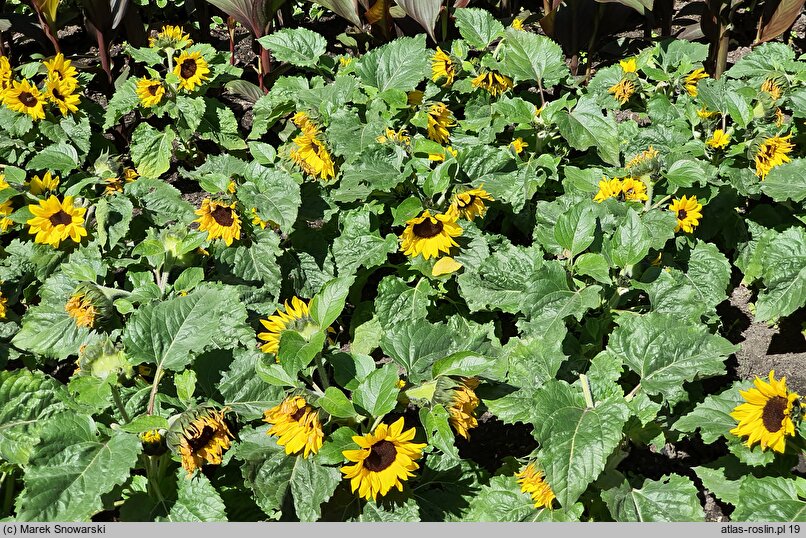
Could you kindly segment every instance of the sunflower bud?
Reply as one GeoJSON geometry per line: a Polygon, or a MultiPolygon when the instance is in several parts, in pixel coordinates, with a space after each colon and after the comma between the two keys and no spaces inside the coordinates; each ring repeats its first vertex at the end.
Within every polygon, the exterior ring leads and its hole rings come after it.
{"type": "Polygon", "coordinates": [[[116,348],[111,340],[107,339],[103,342],[98,342],[84,346],[80,352],[77,363],[78,367],[76,374],[81,375],[89,375],[101,379],[106,379],[111,375],[115,375],[119,383],[124,383],[133,377],[133,368],[128,361],[124,351],[116,348]]]}
{"type": "Polygon", "coordinates": [[[151,456],[158,456],[163,454],[167,451],[167,447],[164,435],[158,430],[151,430],[138,434],[145,454],[151,456]]]}
{"type": "Polygon", "coordinates": [[[626,165],[629,170],[630,176],[634,178],[657,175],[660,171],[661,165],[659,157],[659,152],[651,146],[648,149],[634,156],[626,165]]]}

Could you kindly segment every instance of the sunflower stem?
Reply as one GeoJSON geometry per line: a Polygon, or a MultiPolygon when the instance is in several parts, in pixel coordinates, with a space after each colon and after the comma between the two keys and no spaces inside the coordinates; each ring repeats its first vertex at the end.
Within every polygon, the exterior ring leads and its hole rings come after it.
{"type": "Polygon", "coordinates": [[[161,465],[158,466],[154,456],[146,456],[146,472],[150,489],[154,494],[167,513],[168,509],[163,495],[159,485],[161,465]]]}
{"type": "Polygon", "coordinates": [[[672,197],[671,195],[667,195],[660,200],[655,204],[652,207],[652,209],[655,209],[659,207],[671,199],[672,197]]]}
{"type": "Polygon", "coordinates": [[[579,377],[581,384],[587,408],[594,408],[594,403],[592,394],[588,378],[585,374],[580,374],[579,377]]]}
{"type": "Polygon", "coordinates": [[[380,417],[376,417],[369,431],[371,432],[374,431],[377,426],[381,423],[383,416],[378,416],[380,417]]]}
{"type": "Polygon", "coordinates": [[[629,402],[630,401],[634,398],[640,389],[641,388],[641,384],[639,383],[630,393],[625,396],[625,401],[629,402]]]}
{"type": "Polygon", "coordinates": [[[112,386],[112,393],[115,404],[119,411],[125,423],[129,423],[131,420],[121,400],[120,395],[119,388],[116,386],[112,386]]]}
{"type": "Polygon", "coordinates": [[[155,400],[156,394],[158,390],[158,386],[163,372],[162,367],[162,362],[157,367],[157,369],[155,373],[151,391],[149,396],[149,400],[147,410],[147,415],[152,415],[154,410],[155,400]]]}

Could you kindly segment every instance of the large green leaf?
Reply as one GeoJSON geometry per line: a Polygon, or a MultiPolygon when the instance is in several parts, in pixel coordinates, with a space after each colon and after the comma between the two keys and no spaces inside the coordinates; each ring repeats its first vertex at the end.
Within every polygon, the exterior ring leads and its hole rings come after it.
{"type": "Polygon", "coordinates": [[[307,458],[297,457],[290,478],[290,487],[294,502],[295,514],[300,521],[305,522],[317,521],[321,515],[321,504],[329,499],[342,479],[342,475],[338,468],[322,466],[313,458],[307,458]]]}
{"type": "Polygon", "coordinates": [[[246,420],[254,420],[262,417],[264,411],[276,405],[283,397],[282,389],[267,383],[256,375],[256,365],[265,355],[256,348],[249,349],[237,349],[234,353],[234,359],[229,368],[222,376],[218,389],[222,396],[224,404],[246,420]]]}
{"type": "Polygon", "coordinates": [[[339,316],[344,308],[350,288],[354,281],[354,277],[350,276],[348,277],[341,277],[328,281],[316,295],[311,300],[309,306],[309,314],[312,320],[324,329],[330,326],[339,316]]]}
{"type": "Polygon", "coordinates": [[[558,219],[554,229],[555,238],[558,244],[569,252],[572,258],[586,249],[593,243],[596,224],[596,219],[591,201],[583,201],[561,215],[558,219]]]}
{"type": "Polygon", "coordinates": [[[286,62],[299,67],[313,67],[317,64],[319,59],[326,51],[327,42],[321,35],[305,28],[285,28],[258,39],[261,45],[271,51],[276,59],[282,62],[286,62]]]}
{"type": "Polygon", "coordinates": [[[794,159],[793,161],[774,167],[770,172],[761,186],[762,191],[776,201],[783,202],[790,199],[796,202],[802,202],[806,197],[806,159],[794,159]]]}
{"type": "Polygon", "coordinates": [[[177,474],[178,490],[178,496],[165,521],[178,522],[222,522],[227,521],[225,505],[218,492],[213,486],[205,475],[199,474],[190,479],[184,469],[179,469],[177,474]]]}
{"type": "Polygon", "coordinates": [[[391,89],[406,91],[413,90],[418,83],[426,77],[429,64],[429,58],[425,48],[425,34],[420,36],[399,38],[388,44],[373,50],[362,57],[356,71],[359,76],[365,84],[376,87],[381,92],[391,89]]]}
{"type": "Polygon", "coordinates": [[[28,169],[47,169],[65,173],[69,172],[78,167],[79,161],[78,153],[74,147],[65,143],[58,143],[47,147],[40,151],[28,162],[28,169]]]}
{"type": "Polygon", "coordinates": [[[134,165],[139,175],[145,178],[157,178],[170,169],[170,162],[175,134],[173,130],[167,126],[162,130],[158,130],[146,123],[140,123],[132,134],[131,155],[134,165]]]}
{"type": "Polygon", "coordinates": [[[367,208],[341,212],[339,218],[342,229],[341,235],[335,239],[332,248],[335,261],[340,275],[352,275],[361,265],[370,268],[383,264],[387,259],[387,255],[396,251],[398,247],[398,238],[393,234],[388,234],[383,238],[378,231],[371,229],[371,213],[367,208]]]}
{"type": "Polygon", "coordinates": [[[737,382],[730,388],[718,394],[708,396],[691,412],[677,420],[672,427],[675,430],[683,432],[693,432],[699,429],[701,437],[705,443],[712,443],[722,436],[731,437],[729,431],[737,426],[737,421],[730,416],[731,412],[744,401],[739,392],[740,389],[746,390],[750,384],[746,382],[737,382]]]}
{"type": "Polygon", "coordinates": [[[659,480],[645,480],[641,488],[634,488],[625,480],[620,487],[601,492],[602,496],[615,520],[621,522],[671,522],[704,521],[705,515],[699,500],[697,489],[690,479],[676,474],[662,476],[659,480]]]}
{"type": "Polygon", "coordinates": [[[250,181],[237,190],[237,196],[246,207],[255,208],[258,216],[264,220],[276,223],[284,233],[290,233],[296,220],[298,211],[301,201],[300,188],[296,181],[287,173],[279,170],[270,169],[256,163],[254,163],[245,170],[245,177],[250,181]]]}
{"type": "Polygon", "coordinates": [[[387,364],[368,375],[353,392],[353,399],[354,403],[364,409],[373,417],[380,417],[393,410],[397,402],[397,395],[399,391],[396,385],[398,380],[397,370],[392,364],[387,364]]]}
{"type": "Polygon", "coordinates": [[[614,119],[604,114],[593,98],[583,97],[579,101],[576,107],[570,112],[562,110],[555,115],[556,122],[561,134],[573,148],[582,151],[595,147],[600,158],[605,162],[616,166],[620,164],[619,160],[620,150],[618,132],[618,128],[614,119]]]}
{"type": "MultiPolygon", "coordinates": [[[[523,81],[536,82],[544,88],[549,88],[555,85],[570,74],[565,62],[561,47],[547,37],[529,32],[522,32],[510,29],[506,33],[503,49],[503,61],[500,66],[503,73],[513,77],[514,81],[523,81]]],[[[601,117],[601,111],[596,113],[601,117]]]]}
{"type": "Polygon", "coordinates": [[[376,316],[383,327],[387,328],[398,323],[412,321],[425,318],[428,312],[428,307],[431,303],[431,299],[436,293],[427,279],[422,278],[412,287],[408,285],[402,280],[394,276],[386,276],[380,283],[378,287],[378,295],[375,301],[375,308],[376,316]]]}
{"type": "Polygon", "coordinates": [[[381,349],[405,369],[409,378],[415,381],[419,380],[426,376],[434,362],[458,350],[451,333],[445,324],[433,324],[425,320],[416,320],[408,323],[400,323],[388,328],[381,342],[381,349]]]}
{"type": "Polygon", "coordinates": [[[494,41],[498,38],[504,35],[504,25],[499,21],[487,10],[478,8],[461,8],[454,11],[454,15],[456,19],[456,24],[460,34],[469,45],[474,48],[480,50],[484,50],[494,41]]]}
{"type": "Polygon", "coordinates": [[[763,268],[762,277],[765,288],[759,292],[755,313],[757,321],[769,321],[792,313],[806,303],[806,231],[801,227],[792,227],[779,234],[768,243],[759,254],[763,268]]]}
{"type": "Polygon", "coordinates": [[[806,480],[800,477],[790,479],[783,477],[771,477],[757,478],[749,476],[743,480],[739,490],[739,498],[735,510],[730,517],[737,521],[760,522],[764,521],[793,522],[806,522],[806,480]]]}
{"type": "Polygon", "coordinates": [[[281,283],[281,275],[280,268],[276,260],[282,251],[279,247],[280,238],[274,231],[255,231],[253,242],[249,244],[234,244],[220,250],[220,259],[230,270],[235,276],[250,282],[260,283],[264,289],[273,289],[279,291],[281,283]]]}
{"type": "Polygon", "coordinates": [[[23,477],[25,488],[16,501],[17,521],[86,521],[103,509],[103,496],[129,477],[131,468],[136,464],[141,445],[136,435],[117,431],[111,432],[111,436],[100,434],[95,423],[91,418],[73,413],[66,413],[50,418],[41,430],[41,440],[23,477]]]}

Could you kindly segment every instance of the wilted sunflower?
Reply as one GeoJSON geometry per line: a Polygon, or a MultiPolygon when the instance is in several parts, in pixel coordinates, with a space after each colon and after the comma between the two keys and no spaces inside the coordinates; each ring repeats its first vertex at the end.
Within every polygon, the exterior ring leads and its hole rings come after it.
{"type": "Polygon", "coordinates": [[[147,108],[152,107],[160,103],[165,93],[165,88],[161,81],[143,77],[137,82],[136,93],[142,105],[147,108]]]}
{"type": "Polygon", "coordinates": [[[780,128],[783,124],[785,120],[785,118],[781,108],[776,108],[775,115],[775,125],[780,128]]]}
{"type": "Polygon", "coordinates": [[[437,47],[437,51],[432,58],[432,81],[437,82],[444,79],[442,86],[445,87],[450,86],[454,81],[456,73],[456,67],[449,54],[445,53],[440,47],[437,47]]]}
{"type": "Polygon", "coordinates": [[[319,137],[319,129],[304,112],[296,112],[292,120],[303,132],[292,140],[296,147],[290,151],[290,158],[308,174],[326,181],[335,176],[334,162],[325,144],[319,137]]]}
{"type": "Polygon", "coordinates": [[[599,190],[593,200],[600,203],[609,198],[618,198],[622,191],[622,182],[619,178],[608,179],[605,176],[599,183],[599,190]]]}
{"type": "Polygon", "coordinates": [[[484,89],[494,97],[501,95],[506,91],[513,87],[513,83],[511,79],[495,71],[487,71],[481,73],[472,80],[472,85],[475,87],[484,89]]]}
{"type": "Polygon", "coordinates": [[[635,86],[634,82],[626,79],[621,79],[618,83],[609,88],[608,91],[611,94],[622,104],[626,103],[635,92],[635,86]]]}
{"type": "Polygon", "coordinates": [[[30,227],[29,233],[35,236],[35,243],[50,244],[57,249],[61,241],[71,238],[74,242],[79,243],[82,237],[87,236],[87,232],[84,226],[84,216],[87,208],[73,207],[73,196],[66,196],[62,202],[52,194],[48,199],[39,201],[38,205],[31,204],[27,207],[34,217],[26,222],[30,227]]]}
{"type": "Polygon", "coordinates": [[[77,86],[71,84],[66,81],[55,78],[49,78],[46,82],[46,92],[45,94],[49,101],[58,107],[63,116],[67,116],[68,112],[73,113],[77,111],[80,100],[80,96],[74,92],[77,86]]]}
{"type": "Polygon", "coordinates": [[[318,415],[318,411],[308,404],[302,396],[290,396],[274,407],[264,412],[264,422],[271,424],[271,428],[267,431],[267,435],[274,435],[278,437],[277,444],[285,447],[286,454],[303,452],[303,457],[307,458],[311,453],[316,454],[322,446],[324,436],[318,415]]]}
{"type": "Polygon", "coordinates": [[[291,305],[287,300],[284,304],[284,309],[279,309],[271,316],[265,320],[261,319],[260,322],[268,332],[259,333],[257,337],[266,342],[259,348],[265,353],[272,353],[276,355],[279,349],[279,344],[282,333],[286,330],[295,330],[304,329],[311,321],[309,315],[308,304],[295,296],[291,300],[291,305]]]}
{"type": "Polygon", "coordinates": [[[761,87],[761,91],[766,93],[775,101],[781,98],[782,91],[776,80],[772,78],[767,78],[761,87]]]}
{"type": "Polygon", "coordinates": [[[184,48],[191,45],[193,42],[188,34],[186,34],[180,26],[169,25],[165,25],[157,35],[158,36],[149,38],[149,47],[168,48],[184,48]]]}
{"type": "Polygon", "coordinates": [[[391,425],[379,424],[374,432],[358,436],[352,436],[353,441],[361,448],[354,450],[343,450],[343,456],[355,464],[342,466],[341,471],[346,479],[350,479],[352,491],[367,499],[377,500],[377,496],[385,496],[393,486],[402,492],[403,486],[402,482],[414,476],[413,472],[420,467],[414,460],[420,458],[426,445],[411,442],[416,432],[415,427],[403,432],[404,420],[403,416],[391,425]]]}
{"type": "Polygon", "coordinates": [[[779,165],[790,161],[788,155],[794,149],[794,145],[790,141],[792,134],[782,137],[777,136],[766,139],[760,144],[755,157],[756,170],[755,175],[760,177],[762,181],[764,180],[772,168],[779,165]]]}
{"type": "Polygon", "coordinates": [[[441,103],[435,103],[430,106],[428,114],[427,137],[432,140],[442,145],[448,144],[450,134],[448,129],[456,125],[452,114],[445,104],[441,103]]]}
{"type": "Polygon", "coordinates": [[[12,81],[11,87],[6,90],[4,96],[4,102],[7,107],[16,112],[25,113],[35,120],[44,119],[45,115],[44,108],[45,99],[36,86],[31,84],[27,79],[20,81],[12,81]]]}
{"type": "Polygon", "coordinates": [[[428,209],[419,216],[407,221],[406,227],[401,236],[401,249],[406,256],[415,257],[421,254],[427,260],[433,257],[437,257],[442,253],[449,253],[451,247],[458,246],[453,238],[462,235],[462,229],[456,222],[457,217],[446,214],[437,214],[432,217],[428,209]]]}
{"type": "Polygon", "coordinates": [[[453,198],[447,214],[457,217],[461,216],[468,220],[473,221],[476,216],[483,216],[486,212],[487,208],[483,200],[494,201],[493,197],[485,190],[479,187],[456,194],[453,198]]]}
{"type": "Polygon", "coordinates": [[[685,77],[684,84],[685,89],[688,94],[692,97],[696,97],[698,94],[697,83],[701,80],[709,77],[709,75],[705,72],[703,68],[698,68],[693,71],[685,77]]]}
{"type": "Polygon", "coordinates": [[[204,408],[187,412],[178,418],[167,432],[167,442],[173,451],[180,455],[182,466],[190,477],[196,469],[201,467],[205,462],[216,465],[222,462],[223,452],[229,449],[233,436],[225,422],[224,411],[220,411],[210,408],[204,408]]]}
{"type": "Polygon", "coordinates": [[[630,177],[626,177],[621,182],[621,192],[619,197],[627,201],[646,201],[648,198],[646,191],[646,185],[642,180],[630,177]]]}
{"type": "Polygon", "coordinates": [[[478,422],[475,416],[475,412],[480,402],[474,391],[479,386],[479,380],[475,378],[465,378],[454,388],[450,405],[448,408],[449,416],[449,421],[458,434],[469,440],[469,434],[468,430],[478,426],[478,422]]]}
{"type": "Polygon", "coordinates": [[[635,58],[631,58],[627,59],[618,61],[622,71],[622,72],[626,74],[631,73],[635,73],[637,70],[637,63],[635,58]]]}
{"type": "Polygon", "coordinates": [[[739,392],[745,401],[734,409],[730,416],[740,423],[730,433],[741,437],[748,436],[746,446],[751,447],[757,442],[761,443],[762,450],[770,448],[779,453],[783,453],[785,449],[785,436],[795,436],[795,425],[793,421],[793,409],[799,407],[798,394],[787,390],[785,376],[775,381],[774,370],[769,372],[769,384],[757,377],[754,382],[755,388],[739,392]]]}
{"type": "Polygon", "coordinates": [[[528,147],[528,143],[524,142],[521,137],[518,137],[510,143],[511,148],[512,147],[516,154],[520,155],[524,149],[528,147]]]}
{"type": "Polygon", "coordinates": [[[55,192],[60,182],[59,176],[52,176],[50,171],[46,171],[41,178],[37,175],[34,175],[30,182],[26,184],[31,194],[38,196],[46,192],[55,192]]]}
{"type": "Polygon", "coordinates": [[[533,507],[538,508],[545,507],[551,509],[555,496],[549,485],[545,480],[545,474],[541,471],[537,470],[533,463],[529,463],[521,472],[515,474],[521,487],[522,492],[530,494],[535,503],[533,507]]]}
{"type": "Polygon", "coordinates": [[[65,84],[65,92],[69,87],[69,91],[73,91],[78,83],[77,78],[77,70],[72,64],[71,60],[65,60],[63,53],[58,53],[55,57],[50,60],[42,61],[47,70],[49,79],[57,79],[65,84]]]}
{"type": "Polygon", "coordinates": [[[14,223],[9,217],[14,210],[11,200],[6,200],[0,204],[0,231],[5,232],[8,228],[14,224],[14,223]]]}
{"type": "Polygon", "coordinates": [[[241,227],[241,220],[235,209],[235,202],[228,205],[224,203],[205,198],[200,209],[194,212],[200,217],[192,222],[199,222],[199,230],[207,232],[209,240],[214,240],[218,238],[222,238],[227,246],[231,246],[235,239],[240,239],[241,227]]]}
{"type": "Polygon", "coordinates": [[[721,129],[716,129],[710,139],[706,141],[706,145],[713,148],[718,149],[723,148],[729,144],[730,140],[730,135],[726,133],[721,129]]]}
{"type": "Polygon", "coordinates": [[[91,298],[83,293],[79,292],[73,294],[64,306],[65,311],[74,319],[77,326],[80,327],[92,328],[94,326],[98,312],[91,298]]]}
{"type": "Polygon", "coordinates": [[[186,91],[193,91],[205,81],[209,79],[208,75],[210,70],[206,61],[198,51],[192,52],[182,52],[179,57],[174,59],[175,65],[173,72],[179,79],[179,86],[186,91]]]}
{"type": "Polygon", "coordinates": [[[693,196],[687,199],[684,194],[680,199],[674,199],[668,208],[671,211],[676,215],[677,221],[675,232],[681,229],[688,233],[692,233],[694,228],[699,225],[699,221],[702,217],[701,211],[703,206],[697,201],[697,197],[693,196]]]}

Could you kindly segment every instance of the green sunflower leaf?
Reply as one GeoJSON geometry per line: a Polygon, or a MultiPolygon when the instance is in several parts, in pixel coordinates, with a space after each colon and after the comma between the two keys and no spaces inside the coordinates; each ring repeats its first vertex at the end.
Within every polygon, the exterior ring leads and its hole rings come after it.
{"type": "Polygon", "coordinates": [[[792,227],[779,234],[765,245],[761,253],[756,253],[762,264],[762,278],[765,288],[760,291],[757,299],[755,315],[757,321],[770,321],[790,314],[806,303],[806,231],[801,227],[792,227]]]}
{"type": "Polygon", "coordinates": [[[80,162],[77,150],[71,145],[64,143],[58,143],[47,147],[37,153],[28,163],[27,167],[30,169],[44,169],[67,173],[78,167],[80,162]]]}
{"type": "Polygon", "coordinates": [[[582,151],[595,147],[600,158],[607,163],[617,166],[620,164],[620,148],[618,140],[618,128],[613,117],[604,115],[601,109],[592,98],[582,97],[570,113],[564,110],[559,111],[556,116],[556,122],[561,134],[573,148],[582,151]]]}
{"type": "Polygon", "coordinates": [[[132,134],[131,155],[133,163],[139,175],[144,178],[157,178],[167,171],[170,167],[173,143],[176,136],[174,130],[167,126],[162,130],[158,130],[146,123],[140,123],[132,134]]]}
{"type": "Polygon", "coordinates": [[[428,312],[428,308],[431,303],[431,299],[436,293],[427,279],[422,278],[412,287],[408,285],[400,278],[391,275],[383,278],[378,286],[378,295],[375,301],[375,310],[376,316],[382,326],[387,328],[396,324],[425,318],[428,312]]]}
{"type": "Polygon", "coordinates": [[[722,337],[710,334],[705,326],[685,321],[677,315],[653,313],[643,315],[626,314],[618,319],[619,326],[612,332],[605,352],[617,358],[641,377],[641,389],[650,395],[660,394],[668,402],[675,403],[685,396],[684,382],[719,375],[725,372],[724,360],[739,348],[722,337]]]}
{"type": "Polygon", "coordinates": [[[570,252],[570,256],[574,257],[589,247],[594,240],[594,234],[596,227],[596,217],[593,210],[592,201],[586,200],[574,206],[568,211],[560,215],[554,228],[555,239],[560,246],[570,252]]]}
{"type": "Polygon", "coordinates": [[[314,67],[318,62],[320,57],[325,53],[327,44],[326,39],[317,33],[305,28],[285,28],[258,39],[261,45],[271,51],[276,59],[282,62],[286,62],[299,67],[314,67]]]}
{"type": "Polygon", "coordinates": [[[739,497],[735,510],[731,515],[732,519],[739,521],[759,522],[766,521],[793,521],[806,522],[806,480],[800,477],[789,479],[782,477],[771,477],[757,478],[749,476],[743,480],[739,490],[739,497]]]}
{"type": "Polygon", "coordinates": [[[97,231],[99,242],[111,249],[128,233],[130,224],[133,217],[133,204],[128,198],[121,196],[114,196],[100,199],[95,206],[95,214],[97,225],[97,231]]]}
{"type": "Polygon", "coordinates": [[[483,486],[475,497],[471,500],[469,509],[465,517],[464,521],[493,522],[527,522],[550,521],[579,521],[584,508],[581,503],[574,504],[569,510],[560,509],[536,508],[529,494],[523,493],[514,476],[501,475],[493,477],[488,485],[483,486]]]}
{"type": "Polygon", "coordinates": [[[731,438],[730,430],[736,427],[738,422],[729,415],[739,405],[744,402],[739,390],[745,390],[752,384],[748,382],[736,382],[733,386],[717,395],[710,395],[691,412],[677,420],[671,427],[675,430],[690,433],[699,429],[701,437],[705,443],[712,443],[721,437],[731,438]]]}
{"type": "Polygon", "coordinates": [[[615,520],[621,522],[664,522],[705,521],[705,515],[699,499],[697,489],[691,479],[675,474],[661,476],[659,480],[645,480],[640,488],[634,488],[625,480],[620,487],[608,490],[602,492],[602,497],[615,520]]]}
{"type": "Polygon", "coordinates": [[[194,207],[182,198],[179,190],[163,181],[156,179],[143,178],[128,184],[124,188],[124,192],[137,200],[139,206],[144,208],[159,227],[171,222],[179,222],[188,223],[197,217],[194,214],[194,207]]]}
{"type": "Polygon", "coordinates": [[[388,328],[381,342],[381,349],[406,370],[408,378],[414,383],[422,380],[435,361],[445,357],[453,352],[457,351],[453,337],[446,325],[442,324],[432,324],[423,319],[405,323],[400,323],[388,328]]]}
{"type": "Polygon", "coordinates": [[[456,24],[463,39],[472,47],[478,50],[484,50],[494,41],[498,38],[504,36],[504,26],[487,10],[476,8],[462,8],[454,10],[454,15],[456,19],[456,24]]]}
{"type": "Polygon", "coordinates": [[[319,325],[322,329],[329,327],[339,316],[344,308],[347,296],[354,281],[354,276],[336,278],[328,281],[316,295],[311,300],[309,306],[309,314],[312,320],[319,325]]]}
{"type": "Polygon", "coordinates": [[[244,349],[238,348],[233,353],[234,359],[229,368],[222,376],[217,388],[223,398],[223,403],[239,416],[246,420],[253,420],[262,418],[263,412],[277,404],[283,397],[283,392],[281,388],[266,383],[260,376],[256,375],[256,365],[265,355],[256,348],[244,349]]]}
{"type": "Polygon", "coordinates": [[[25,488],[16,501],[16,520],[21,521],[86,521],[103,509],[103,496],[130,476],[130,470],[136,463],[142,447],[137,436],[119,431],[111,433],[110,437],[100,434],[97,425],[91,418],[73,413],[65,413],[51,418],[42,426],[41,441],[31,458],[30,464],[23,477],[25,488]]]}
{"type": "Polygon", "coordinates": [[[290,488],[293,498],[296,515],[301,522],[310,522],[317,521],[321,515],[321,505],[331,497],[342,478],[342,474],[337,468],[324,466],[316,462],[314,458],[307,458],[297,457],[290,478],[290,488]]]}
{"type": "Polygon", "coordinates": [[[397,386],[398,376],[396,367],[391,364],[386,364],[368,375],[352,393],[353,402],[358,406],[374,417],[380,417],[393,410],[396,405],[399,390],[397,386]]]}
{"type": "Polygon", "coordinates": [[[367,207],[360,209],[342,212],[339,218],[342,229],[341,235],[335,239],[332,248],[335,261],[340,275],[353,275],[359,267],[373,268],[386,262],[388,254],[395,252],[398,247],[398,241],[396,236],[390,233],[383,237],[377,230],[372,230],[371,213],[367,207]]]}
{"type": "Polygon", "coordinates": [[[648,254],[651,244],[650,234],[646,225],[642,222],[634,208],[629,208],[625,218],[617,228],[610,240],[605,243],[604,250],[605,254],[615,266],[623,268],[636,264],[648,254]]]}
{"type": "Polygon", "coordinates": [[[254,239],[250,244],[238,243],[221,249],[218,258],[234,275],[248,282],[259,283],[265,289],[273,289],[279,291],[281,283],[281,272],[276,260],[282,252],[279,247],[280,239],[279,235],[271,231],[259,230],[254,232],[254,239]]]}
{"type": "Polygon", "coordinates": [[[258,216],[265,221],[275,222],[283,233],[291,232],[297,217],[298,210],[301,202],[300,188],[296,181],[288,174],[279,170],[270,169],[254,163],[244,171],[244,175],[249,181],[237,191],[238,199],[248,208],[255,208],[258,216]]]}
{"type": "Polygon", "coordinates": [[[443,405],[437,405],[430,409],[424,407],[420,409],[419,414],[420,421],[426,433],[428,444],[436,448],[449,457],[457,460],[461,458],[454,443],[455,435],[449,422],[450,414],[443,405]]]}
{"type": "Polygon", "coordinates": [[[761,190],[776,201],[783,202],[790,199],[796,202],[802,202],[806,197],[806,159],[794,159],[793,161],[774,167],[770,172],[761,186],[761,190]]]}
{"type": "Polygon", "coordinates": [[[325,391],[324,395],[316,403],[332,416],[339,418],[351,418],[356,417],[357,413],[352,403],[342,391],[336,387],[328,387],[325,391]]]}
{"type": "Polygon", "coordinates": [[[227,522],[226,508],[218,492],[213,486],[208,478],[202,474],[189,478],[183,468],[177,471],[178,497],[165,520],[173,522],[227,522]]]}
{"type": "Polygon", "coordinates": [[[363,82],[368,85],[376,88],[381,92],[391,89],[406,91],[413,90],[419,82],[425,78],[428,70],[430,56],[426,53],[425,42],[425,33],[414,37],[399,38],[386,45],[376,48],[362,57],[356,71],[363,82]]]}
{"type": "Polygon", "coordinates": [[[529,32],[511,30],[507,30],[502,50],[503,54],[503,61],[500,66],[503,74],[511,76],[516,82],[523,81],[534,81],[547,88],[555,85],[570,74],[565,62],[561,47],[547,37],[529,32]]]}

